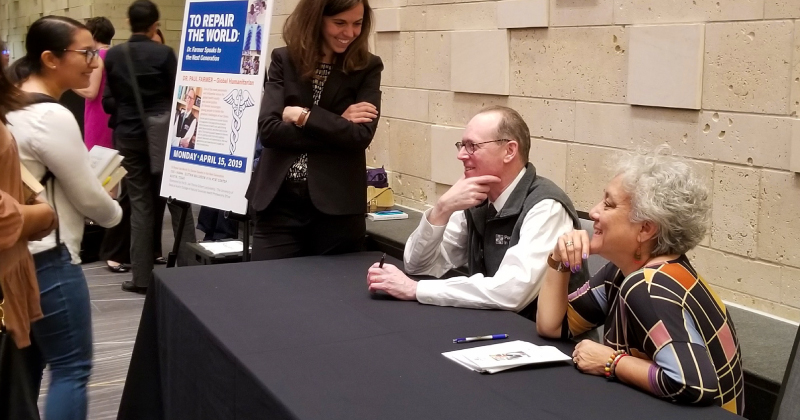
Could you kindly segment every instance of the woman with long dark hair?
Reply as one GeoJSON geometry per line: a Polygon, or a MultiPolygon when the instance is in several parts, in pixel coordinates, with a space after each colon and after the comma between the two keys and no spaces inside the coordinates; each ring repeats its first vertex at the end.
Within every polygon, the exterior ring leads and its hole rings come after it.
{"type": "Polygon", "coordinates": [[[92,170],[78,125],[70,111],[55,102],[66,90],[86,88],[97,65],[98,52],[90,31],[82,24],[70,18],[46,15],[32,24],[26,37],[26,55],[12,65],[11,71],[32,104],[7,115],[11,131],[18,142],[21,162],[46,186],[44,198],[55,207],[60,221],[59,229],[41,241],[29,245],[36,266],[43,317],[32,326],[33,337],[51,371],[50,382],[44,416],[49,420],[86,418],[87,406],[86,388],[92,368],[92,345],[91,314],[88,288],[80,264],[80,246],[86,217],[106,228],[114,226],[123,218],[121,208],[104,190],[92,170]]]}
{"type": "Polygon", "coordinates": [[[265,150],[246,194],[257,215],[253,247],[253,260],[261,260],[359,251],[364,239],[366,201],[365,150],[371,142],[377,128],[381,94],[380,80],[383,63],[367,50],[373,15],[367,0],[301,0],[286,22],[283,33],[287,46],[273,50],[259,121],[259,135],[265,150]]]}
{"type": "Polygon", "coordinates": [[[12,341],[7,351],[0,354],[0,366],[11,369],[12,373],[3,378],[13,377],[13,383],[3,384],[4,392],[0,397],[0,418],[24,420],[39,418],[37,404],[40,375],[34,374],[33,367],[39,364],[38,350],[31,346],[30,333],[31,323],[42,317],[34,263],[28,247],[28,241],[36,241],[48,235],[57,225],[57,217],[51,206],[43,201],[27,196],[22,183],[17,145],[6,126],[6,114],[24,107],[24,102],[21,93],[6,77],[4,71],[0,71],[0,334],[8,334],[12,341]]]}

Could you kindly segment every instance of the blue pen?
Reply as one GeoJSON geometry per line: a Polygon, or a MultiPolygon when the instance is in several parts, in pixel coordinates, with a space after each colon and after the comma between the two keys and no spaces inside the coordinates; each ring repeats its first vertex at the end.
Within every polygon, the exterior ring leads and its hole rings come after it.
{"type": "Polygon", "coordinates": [[[459,338],[453,339],[453,343],[466,343],[476,341],[493,340],[497,340],[504,339],[508,338],[508,334],[496,334],[494,335],[490,335],[474,337],[459,338]]]}

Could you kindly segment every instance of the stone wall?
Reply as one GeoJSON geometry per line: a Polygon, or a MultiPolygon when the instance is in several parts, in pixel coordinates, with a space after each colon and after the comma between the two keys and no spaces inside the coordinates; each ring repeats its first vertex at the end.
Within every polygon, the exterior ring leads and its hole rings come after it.
{"type": "MultiPolygon", "coordinates": [[[[708,179],[713,193],[713,222],[707,238],[691,255],[696,265],[724,299],[795,321],[800,319],[800,178],[792,170],[800,171],[800,126],[796,115],[800,103],[800,20],[800,0],[532,0],[494,1],[420,0],[372,0],[377,23],[371,39],[374,52],[384,60],[382,118],[376,137],[367,153],[369,166],[386,166],[398,203],[420,209],[430,206],[461,173],[454,146],[469,118],[482,107],[499,103],[518,109],[529,124],[533,138],[530,158],[539,171],[567,190],[579,210],[587,210],[597,202],[609,175],[604,162],[622,150],[668,142],[676,152],[692,159],[708,179]]],[[[118,28],[117,40],[128,38],[124,16],[128,2],[95,3],[88,0],[0,0],[0,36],[9,40],[13,56],[20,55],[26,27],[42,14],[64,14],[80,19],[95,15],[109,16],[118,28]]],[[[159,2],[169,44],[177,48],[184,5],[181,1],[159,2]]],[[[282,45],[281,27],[298,0],[275,0],[269,48],[282,45]]]]}

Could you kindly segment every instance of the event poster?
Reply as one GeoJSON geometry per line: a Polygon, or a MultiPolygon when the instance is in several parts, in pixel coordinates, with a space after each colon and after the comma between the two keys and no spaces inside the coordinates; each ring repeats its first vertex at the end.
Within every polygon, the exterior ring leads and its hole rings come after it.
{"type": "Polygon", "coordinates": [[[273,0],[188,0],[186,4],[181,46],[178,56],[178,68],[161,192],[162,196],[242,214],[246,213],[247,202],[245,196],[252,169],[262,88],[266,71],[265,60],[273,0]]]}

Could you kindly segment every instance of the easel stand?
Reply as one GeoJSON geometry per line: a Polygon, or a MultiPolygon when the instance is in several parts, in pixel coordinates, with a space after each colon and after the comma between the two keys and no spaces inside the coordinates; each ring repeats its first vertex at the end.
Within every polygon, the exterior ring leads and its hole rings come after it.
{"type": "Polygon", "coordinates": [[[180,207],[181,211],[179,227],[175,233],[175,239],[172,250],[168,255],[167,264],[166,268],[171,268],[176,266],[177,257],[182,239],[183,231],[183,227],[186,221],[187,215],[191,208],[191,204],[186,202],[180,201],[170,197],[168,199],[168,203],[180,207]]]}
{"type": "MultiPolygon", "coordinates": [[[[250,262],[250,224],[251,218],[249,213],[244,215],[231,212],[232,211],[225,211],[223,216],[227,219],[234,220],[238,221],[243,224],[243,247],[242,262],[250,262]]],[[[249,201],[247,207],[249,210],[249,201]]]]}

